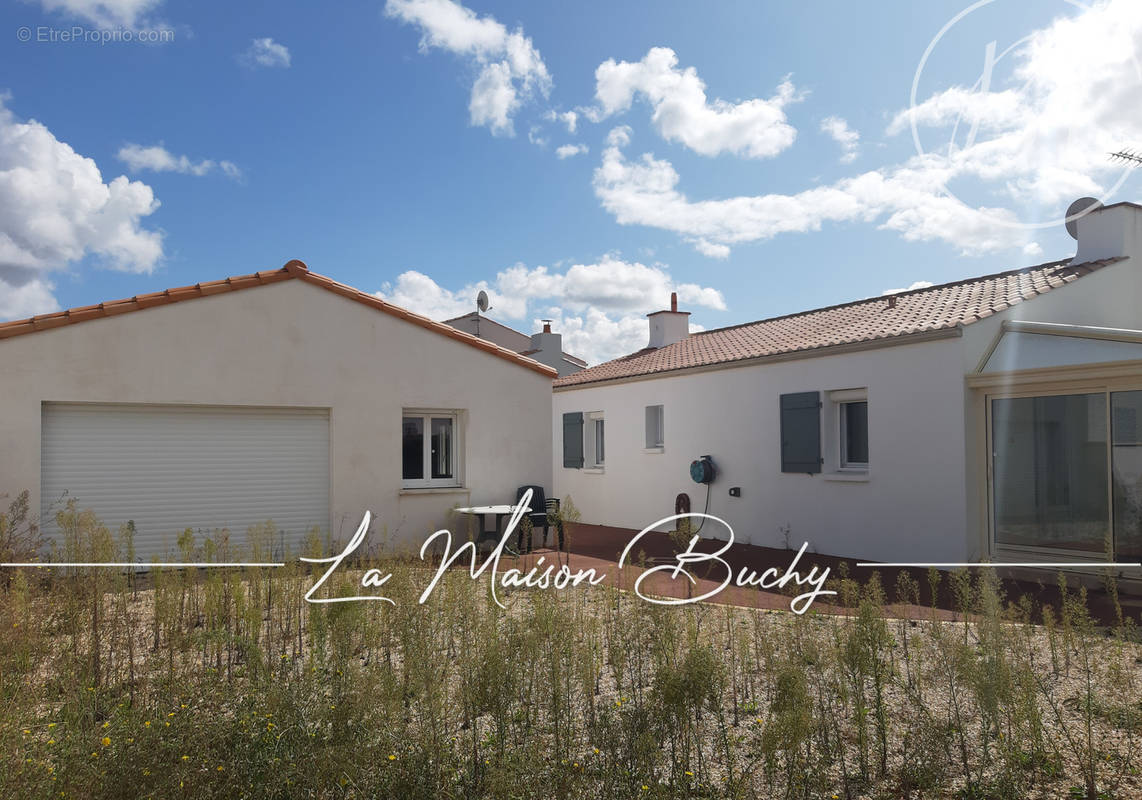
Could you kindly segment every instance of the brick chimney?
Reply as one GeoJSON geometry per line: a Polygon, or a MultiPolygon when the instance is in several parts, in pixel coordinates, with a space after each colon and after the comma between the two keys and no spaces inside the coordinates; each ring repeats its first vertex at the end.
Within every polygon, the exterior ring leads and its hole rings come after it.
{"type": "Polygon", "coordinates": [[[689,336],[689,326],[688,319],[690,312],[678,312],[677,292],[671,292],[670,309],[654,312],[647,315],[649,320],[649,340],[648,347],[655,348],[661,348],[682,340],[689,336]]]}

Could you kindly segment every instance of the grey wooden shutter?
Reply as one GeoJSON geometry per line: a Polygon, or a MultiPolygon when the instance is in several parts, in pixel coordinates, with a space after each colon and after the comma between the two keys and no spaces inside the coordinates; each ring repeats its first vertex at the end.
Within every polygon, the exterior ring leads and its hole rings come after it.
{"type": "Polygon", "coordinates": [[[584,464],[583,437],[584,413],[580,412],[572,412],[563,414],[563,467],[568,468],[582,468],[584,464]]]}
{"type": "Polygon", "coordinates": [[[804,392],[780,395],[781,423],[781,452],[782,472],[815,474],[821,472],[820,412],[821,412],[820,392],[804,392]]]}

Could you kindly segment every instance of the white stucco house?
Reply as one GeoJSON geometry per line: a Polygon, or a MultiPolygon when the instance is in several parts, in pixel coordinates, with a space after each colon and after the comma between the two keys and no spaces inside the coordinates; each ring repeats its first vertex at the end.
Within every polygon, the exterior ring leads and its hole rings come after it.
{"type": "MultiPolygon", "coordinates": [[[[554,486],[557,496],[572,497],[585,522],[637,530],[673,513],[677,495],[687,493],[694,512],[706,508],[732,525],[738,541],[779,548],[806,542],[818,553],[882,562],[1105,561],[1108,536],[1116,560],[1142,561],[1142,206],[1118,202],[1077,219],[1078,255],[1061,261],[715,330],[689,333],[686,313],[673,309],[652,314],[647,348],[555,381],[553,411],[554,486]],[[712,456],[717,478],[705,486],[690,480],[689,465],[702,455],[712,456]]],[[[701,535],[726,536],[712,524],[701,535]]]]}
{"type": "Polygon", "coordinates": [[[449,524],[449,509],[459,505],[510,502],[520,484],[550,485],[552,459],[550,429],[551,384],[555,370],[515,352],[412,313],[308,270],[301,261],[292,261],[282,268],[0,324],[0,492],[12,495],[27,488],[47,534],[56,535],[54,515],[68,497],[91,509],[114,531],[129,520],[135,522],[137,556],[144,561],[172,552],[177,535],[188,527],[206,537],[228,528],[232,546],[242,547],[248,526],[272,519],[280,532],[274,547],[295,549],[314,525],[344,542],[370,509],[375,520],[367,547],[388,543],[418,545],[427,533],[449,524]]]}

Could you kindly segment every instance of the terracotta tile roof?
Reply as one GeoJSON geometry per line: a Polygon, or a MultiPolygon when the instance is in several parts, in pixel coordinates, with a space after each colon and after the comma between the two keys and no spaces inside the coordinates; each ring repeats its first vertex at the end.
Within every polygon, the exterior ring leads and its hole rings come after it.
{"type": "Polygon", "coordinates": [[[894,294],[698,333],[663,348],[645,348],[634,353],[557,379],[554,386],[560,388],[773,356],[819,350],[835,346],[869,342],[957,328],[979,320],[1074,281],[1122,258],[1114,258],[1071,265],[1069,259],[926,288],[894,294]]]}
{"type": "Polygon", "coordinates": [[[298,260],[292,260],[280,269],[265,271],[161,291],[33,317],[0,324],[0,340],[78,323],[243,289],[258,287],[293,279],[302,280],[416,325],[438,334],[443,335],[550,377],[556,376],[556,370],[508,349],[417,314],[319,274],[310,272],[305,264],[298,260]]]}

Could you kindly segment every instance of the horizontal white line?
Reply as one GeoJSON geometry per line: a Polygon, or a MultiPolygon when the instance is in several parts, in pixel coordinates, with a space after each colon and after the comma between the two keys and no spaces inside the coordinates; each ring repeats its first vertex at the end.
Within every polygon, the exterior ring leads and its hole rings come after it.
{"type": "Polygon", "coordinates": [[[961,568],[984,567],[1000,568],[1007,567],[1053,568],[1113,567],[1142,568],[1142,562],[928,562],[924,563],[902,562],[858,562],[857,567],[910,567],[925,568],[929,567],[946,568],[961,568]]]}
{"type": "Polygon", "coordinates": [[[46,568],[114,567],[123,568],[152,567],[194,568],[225,568],[248,567],[283,567],[287,565],[283,562],[0,562],[0,568],[21,567],[46,568]]]}

